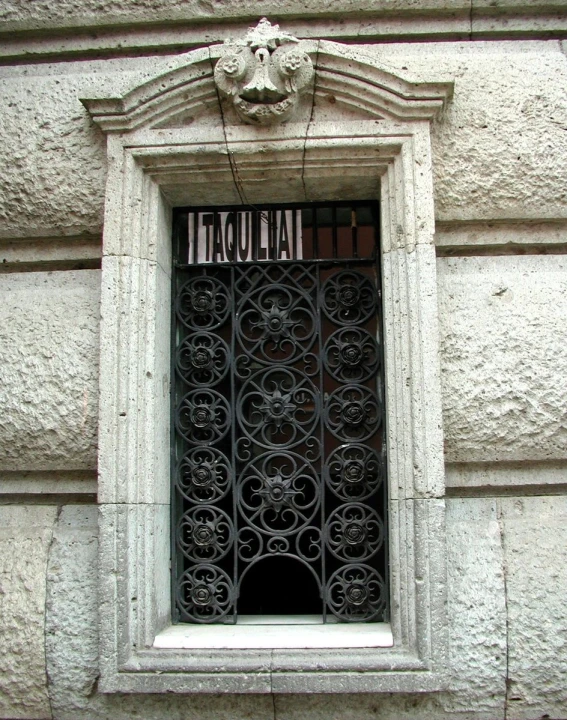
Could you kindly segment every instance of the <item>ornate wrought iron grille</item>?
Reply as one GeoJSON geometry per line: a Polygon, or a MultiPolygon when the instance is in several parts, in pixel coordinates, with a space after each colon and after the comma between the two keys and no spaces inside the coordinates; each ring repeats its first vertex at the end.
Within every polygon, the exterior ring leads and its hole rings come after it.
{"type": "Polygon", "coordinates": [[[377,204],[367,202],[254,208],[179,209],[175,211],[172,426],[174,614],[176,621],[197,623],[236,622],[238,614],[257,610],[271,614],[278,601],[270,602],[271,585],[277,595],[283,583],[294,598],[293,613],[317,612],[324,621],[377,621],[387,613],[385,500],[385,456],[377,204]],[[199,263],[198,224],[208,248],[199,263]],[[268,242],[262,249],[262,231],[268,242]]]}

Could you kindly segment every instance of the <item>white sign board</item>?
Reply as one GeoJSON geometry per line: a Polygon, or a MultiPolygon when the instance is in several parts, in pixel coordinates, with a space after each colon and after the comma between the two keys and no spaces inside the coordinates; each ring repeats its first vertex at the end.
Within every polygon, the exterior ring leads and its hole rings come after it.
{"type": "Polygon", "coordinates": [[[189,212],[188,217],[189,263],[204,263],[234,261],[239,262],[302,259],[301,210],[274,210],[257,211],[189,212]]]}

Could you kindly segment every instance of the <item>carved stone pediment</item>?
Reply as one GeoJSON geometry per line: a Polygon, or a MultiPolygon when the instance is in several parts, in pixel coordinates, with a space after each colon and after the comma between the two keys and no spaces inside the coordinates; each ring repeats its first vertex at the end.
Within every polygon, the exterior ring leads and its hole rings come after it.
{"type": "Polygon", "coordinates": [[[452,82],[427,83],[410,81],[393,74],[365,55],[347,46],[325,41],[298,40],[265,21],[261,21],[242,40],[193,50],[185,55],[180,66],[148,80],[123,96],[82,100],[95,122],[106,132],[132,132],[138,130],[180,129],[204,117],[207,129],[217,122],[231,125],[240,120],[252,125],[276,128],[284,121],[297,120],[306,107],[300,108],[301,94],[310,92],[314,119],[323,113],[335,123],[343,123],[354,119],[402,122],[417,120],[429,121],[440,112],[452,94],[452,82]],[[234,104],[234,118],[225,114],[226,103],[234,104]]]}
{"type": "Polygon", "coordinates": [[[230,100],[239,116],[246,123],[260,125],[271,125],[286,121],[292,116],[297,107],[300,94],[312,87],[314,71],[311,59],[298,40],[263,18],[255,28],[250,28],[243,40],[229,42],[224,45],[221,57],[215,66],[214,79],[220,94],[230,100]]]}

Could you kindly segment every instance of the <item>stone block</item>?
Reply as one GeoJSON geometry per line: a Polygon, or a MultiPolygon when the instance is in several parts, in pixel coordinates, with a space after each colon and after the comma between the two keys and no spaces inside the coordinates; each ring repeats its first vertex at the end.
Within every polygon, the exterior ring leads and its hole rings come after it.
{"type": "Polygon", "coordinates": [[[84,233],[100,233],[102,227],[105,169],[104,139],[90,121],[79,100],[79,87],[85,86],[79,77],[59,77],[52,67],[52,75],[13,76],[0,79],[1,93],[4,99],[2,110],[3,121],[0,125],[0,183],[3,189],[0,198],[1,237],[76,235],[84,233]]]}
{"type": "Polygon", "coordinates": [[[432,125],[432,144],[436,218],[445,221],[525,218],[530,219],[554,219],[567,217],[567,188],[564,179],[567,169],[567,101],[564,90],[567,79],[567,61],[557,41],[478,41],[438,43],[387,43],[356,47],[382,64],[384,68],[405,78],[432,82],[455,81],[454,95],[443,114],[432,125]]]}
{"type": "Polygon", "coordinates": [[[184,53],[166,57],[126,59],[15,66],[0,69],[0,93],[3,99],[0,129],[0,239],[100,234],[102,230],[107,166],[105,138],[90,118],[80,99],[104,96],[120,96],[148,79],[187,62],[184,53]]]}
{"type": "Polygon", "coordinates": [[[448,571],[449,681],[450,693],[442,697],[446,712],[465,713],[494,720],[504,717],[506,677],[506,609],[502,541],[496,502],[492,499],[447,499],[447,561],[448,571]]]}
{"type": "Polygon", "coordinates": [[[3,409],[0,419],[0,467],[4,470],[22,470],[95,469],[96,465],[98,395],[99,319],[100,272],[95,270],[10,274],[0,275],[0,405],[3,409]]]}
{"type": "Polygon", "coordinates": [[[504,545],[508,617],[508,720],[530,720],[534,718],[567,718],[567,606],[565,600],[567,595],[567,499],[564,495],[546,497],[500,498],[504,545]]]}
{"type": "Polygon", "coordinates": [[[567,438],[567,397],[564,391],[564,379],[567,374],[567,260],[564,255],[552,256],[515,256],[438,259],[438,270],[444,425],[446,460],[462,462],[489,461],[556,460],[566,458],[567,438]]]}
{"type": "Polygon", "coordinates": [[[42,720],[52,717],[47,687],[44,634],[44,616],[46,592],[46,576],[45,572],[53,526],[58,510],[52,506],[23,506],[7,505],[0,507],[0,635],[2,639],[0,646],[0,717],[4,720],[27,719],[42,720]]]}

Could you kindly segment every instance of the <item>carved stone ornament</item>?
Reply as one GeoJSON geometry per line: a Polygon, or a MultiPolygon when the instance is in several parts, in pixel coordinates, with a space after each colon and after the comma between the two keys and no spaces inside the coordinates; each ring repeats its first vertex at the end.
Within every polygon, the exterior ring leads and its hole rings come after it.
{"type": "Polygon", "coordinates": [[[298,39],[281,30],[277,24],[273,25],[263,17],[255,28],[250,28],[243,40],[225,42],[226,51],[216,64],[214,74],[215,82],[220,93],[231,100],[240,118],[247,123],[259,125],[272,125],[288,120],[296,110],[300,94],[308,90],[314,75],[313,64],[308,54],[304,51],[298,39]]]}

